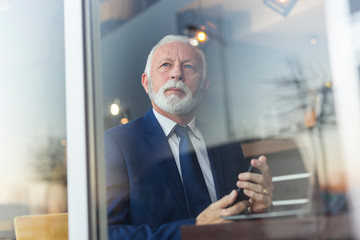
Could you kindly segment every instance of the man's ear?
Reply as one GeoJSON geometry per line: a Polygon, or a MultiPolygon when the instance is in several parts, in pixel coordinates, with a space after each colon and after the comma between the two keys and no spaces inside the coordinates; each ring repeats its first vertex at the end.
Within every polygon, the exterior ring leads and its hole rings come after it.
{"type": "Polygon", "coordinates": [[[206,91],[210,84],[210,80],[206,77],[204,80],[204,84],[203,89],[204,93],[206,91]]]}
{"type": "Polygon", "coordinates": [[[201,88],[202,88],[200,92],[203,96],[204,95],[206,91],[209,86],[210,82],[208,78],[206,77],[203,81],[202,85],[201,83],[201,88]]]}
{"type": "Polygon", "coordinates": [[[148,95],[149,92],[149,81],[148,77],[146,73],[143,73],[142,76],[142,85],[148,95]]]}
{"type": "Polygon", "coordinates": [[[205,93],[207,90],[209,86],[210,82],[208,78],[206,77],[203,81],[201,85],[201,88],[199,92],[197,93],[200,94],[200,98],[202,99],[205,94],[205,93]]]}

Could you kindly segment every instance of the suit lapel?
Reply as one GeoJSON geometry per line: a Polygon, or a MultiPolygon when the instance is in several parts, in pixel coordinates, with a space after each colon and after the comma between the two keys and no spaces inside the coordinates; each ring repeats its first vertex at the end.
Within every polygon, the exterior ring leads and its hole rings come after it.
{"type": "Polygon", "coordinates": [[[224,179],[223,164],[221,158],[221,154],[220,149],[218,146],[214,146],[213,143],[214,141],[211,130],[207,129],[204,125],[198,122],[197,123],[204,137],[210,163],[211,169],[213,176],[215,187],[217,198],[218,200],[223,197],[226,193],[225,192],[225,184],[224,179]]]}
{"type": "Polygon", "coordinates": [[[187,216],[187,211],[183,186],[174,158],[167,139],[161,127],[153,113],[153,109],[150,109],[145,115],[143,119],[143,129],[145,139],[152,149],[156,160],[160,165],[176,198],[185,216],[187,216]]]}
{"type": "Polygon", "coordinates": [[[210,148],[212,149],[207,149],[212,172],[216,191],[217,198],[218,200],[226,194],[224,191],[225,187],[224,176],[223,168],[221,159],[220,152],[218,148],[210,148]]]}

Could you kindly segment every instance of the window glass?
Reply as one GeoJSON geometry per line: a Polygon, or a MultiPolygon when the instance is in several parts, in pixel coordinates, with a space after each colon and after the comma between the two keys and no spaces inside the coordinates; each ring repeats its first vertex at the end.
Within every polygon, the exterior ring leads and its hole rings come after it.
{"type": "Polygon", "coordinates": [[[67,211],[66,164],[65,108],[64,44],[63,1],[16,1],[0,1],[0,83],[0,108],[1,124],[0,128],[1,138],[0,143],[1,163],[0,173],[2,180],[0,184],[0,238],[15,239],[13,220],[14,216],[53,213],[62,213],[67,211]]]}
{"type": "MultiPolygon", "coordinates": [[[[167,1],[163,0],[155,3],[101,37],[105,129],[126,125],[143,116],[151,107],[151,103],[141,83],[147,57],[153,46],[163,37],[168,34],[184,35],[195,39],[201,30],[206,34],[205,41],[198,40],[197,47],[205,53],[207,61],[207,73],[210,83],[205,95],[196,112],[196,119],[209,126],[213,126],[216,137],[207,145],[214,148],[236,144],[242,149],[245,159],[249,161],[262,155],[267,157],[274,186],[272,212],[289,211],[300,214],[339,214],[347,211],[345,172],[339,147],[338,136],[325,18],[324,0],[304,1],[279,1],[275,0],[255,1],[167,1]]],[[[151,168],[146,169],[139,175],[134,175],[127,162],[120,164],[114,163],[116,158],[123,159],[135,151],[141,151],[149,146],[134,146],[114,135],[111,143],[105,141],[105,147],[118,148],[117,157],[111,156],[114,162],[106,168],[115,168],[121,176],[117,178],[107,176],[109,223],[114,229],[119,225],[131,224],[131,211],[136,211],[126,204],[132,204],[138,193],[133,187],[151,168]],[[127,207],[126,215],[124,216],[114,210],[121,211],[127,207]],[[114,193],[112,187],[122,189],[114,193]]],[[[118,129],[120,135],[123,129],[134,130],[130,126],[118,129]]],[[[144,219],[151,215],[151,206],[148,213],[144,213],[144,219]]],[[[149,195],[149,207],[154,196],[149,195]]],[[[106,27],[107,21],[103,21],[102,28],[106,27]]],[[[145,166],[148,159],[143,159],[145,166]]],[[[144,222],[139,220],[138,225],[144,222]]]]}

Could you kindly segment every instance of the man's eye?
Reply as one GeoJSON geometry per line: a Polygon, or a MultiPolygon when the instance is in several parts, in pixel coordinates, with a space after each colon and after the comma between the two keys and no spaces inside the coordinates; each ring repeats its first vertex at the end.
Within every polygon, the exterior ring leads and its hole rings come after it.
{"type": "Polygon", "coordinates": [[[160,66],[164,67],[168,67],[169,65],[169,63],[164,63],[160,66]]]}
{"type": "Polygon", "coordinates": [[[188,69],[193,69],[193,66],[191,65],[185,65],[185,68],[188,69]]]}

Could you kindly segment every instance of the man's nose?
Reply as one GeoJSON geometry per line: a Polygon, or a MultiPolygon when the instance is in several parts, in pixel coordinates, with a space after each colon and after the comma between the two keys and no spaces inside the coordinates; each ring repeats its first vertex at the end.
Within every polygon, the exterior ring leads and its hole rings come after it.
{"type": "Polygon", "coordinates": [[[180,64],[175,64],[173,67],[172,71],[171,72],[171,79],[177,80],[179,81],[183,81],[183,72],[180,64]]]}

